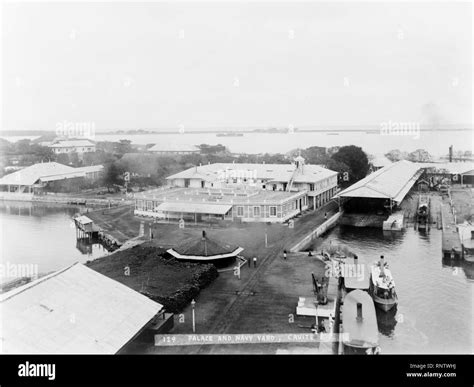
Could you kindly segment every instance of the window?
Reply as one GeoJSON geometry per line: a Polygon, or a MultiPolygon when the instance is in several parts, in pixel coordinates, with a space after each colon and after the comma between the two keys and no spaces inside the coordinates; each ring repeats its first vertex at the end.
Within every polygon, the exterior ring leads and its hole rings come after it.
{"type": "Polygon", "coordinates": [[[275,206],[270,206],[270,217],[276,217],[277,215],[277,207],[275,206]]]}
{"type": "Polygon", "coordinates": [[[153,208],[153,202],[151,201],[147,201],[147,210],[152,210],[153,208]]]}
{"type": "Polygon", "coordinates": [[[310,187],[310,191],[314,191],[315,189],[315,184],[311,184],[309,185],[310,187]]]}
{"type": "Polygon", "coordinates": [[[253,209],[253,213],[254,217],[259,217],[260,215],[260,207],[258,206],[254,206],[253,209]]]}
{"type": "Polygon", "coordinates": [[[242,206],[238,206],[240,207],[237,207],[237,217],[243,217],[244,213],[244,208],[242,206]]]}

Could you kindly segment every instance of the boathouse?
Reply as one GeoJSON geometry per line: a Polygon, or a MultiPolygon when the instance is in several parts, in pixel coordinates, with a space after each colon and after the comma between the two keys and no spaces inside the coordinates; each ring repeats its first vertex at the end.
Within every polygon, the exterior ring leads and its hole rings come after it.
{"type": "Polygon", "coordinates": [[[0,340],[2,353],[11,354],[114,354],[124,351],[128,345],[149,327],[156,327],[157,322],[163,321],[163,306],[136,291],[81,264],[77,263],[68,267],[0,295],[0,309],[2,313],[2,329],[0,329],[0,340]]]}
{"type": "Polygon", "coordinates": [[[382,168],[374,172],[337,194],[336,196],[340,201],[340,205],[344,207],[345,212],[384,214],[393,212],[400,204],[416,182],[423,173],[423,168],[418,164],[403,160],[382,168]]]}

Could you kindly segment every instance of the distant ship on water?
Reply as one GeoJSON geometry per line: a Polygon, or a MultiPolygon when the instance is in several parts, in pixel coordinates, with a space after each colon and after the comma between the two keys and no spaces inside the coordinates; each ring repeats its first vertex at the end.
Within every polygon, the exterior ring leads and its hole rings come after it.
{"type": "Polygon", "coordinates": [[[243,137],[244,135],[243,133],[233,132],[228,132],[224,133],[217,133],[216,136],[219,137],[243,137]]]}

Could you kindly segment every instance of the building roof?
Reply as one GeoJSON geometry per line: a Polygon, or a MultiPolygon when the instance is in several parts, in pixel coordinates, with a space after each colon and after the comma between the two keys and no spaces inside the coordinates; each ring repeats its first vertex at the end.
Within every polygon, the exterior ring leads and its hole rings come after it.
{"type": "Polygon", "coordinates": [[[398,203],[400,203],[421,174],[422,168],[419,164],[403,160],[391,164],[376,171],[367,176],[336,195],[336,197],[347,197],[372,198],[391,199],[398,203]]]}
{"type": "Polygon", "coordinates": [[[442,163],[418,163],[424,168],[433,168],[437,170],[445,170],[449,172],[447,173],[454,174],[468,174],[474,170],[474,162],[446,162],[442,163]]]}
{"type": "Polygon", "coordinates": [[[0,333],[0,345],[3,353],[31,354],[115,354],[126,344],[162,309],[162,305],[154,301],[124,285],[105,276],[81,264],[76,264],[0,295],[1,326],[0,333]]]}
{"type": "Polygon", "coordinates": [[[151,200],[173,204],[178,204],[181,206],[176,211],[183,212],[192,212],[192,205],[197,204],[210,206],[223,205],[261,205],[270,204],[274,205],[284,203],[290,200],[300,198],[306,191],[293,192],[256,189],[222,188],[224,189],[208,188],[203,189],[197,188],[184,188],[162,189],[161,188],[142,192],[135,195],[135,200],[151,200]]]}
{"type": "Polygon", "coordinates": [[[76,168],[76,171],[84,172],[86,173],[99,172],[103,170],[105,166],[101,165],[91,165],[93,166],[88,166],[76,168]]]}
{"type": "Polygon", "coordinates": [[[220,258],[226,258],[236,256],[243,250],[243,248],[228,244],[221,244],[205,236],[198,238],[194,237],[184,241],[178,246],[168,250],[169,253],[179,259],[191,259],[204,260],[207,258],[208,260],[220,258]]]}
{"type": "Polygon", "coordinates": [[[156,209],[157,211],[178,212],[189,213],[210,214],[225,215],[232,207],[232,205],[228,204],[199,203],[193,202],[167,202],[165,203],[161,203],[156,209]]]}
{"type": "Polygon", "coordinates": [[[88,147],[95,146],[95,144],[91,141],[87,139],[71,139],[69,140],[57,140],[50,144],[49,147],[56,148],[79,147],[88,147]]]}
{"type": "Polygon", "coordinates": [[[93,221],[91,219],[84,215],[82,215],[74,218],[75,221],[79,223],[84,225],[86,224],[93,223],[93,221]]]}
{"type": "Polygon", "coordinates": [[[148,149],[149,152],[171,152],[169,153],[178,152],[199,152],[199,148],[195,146],[182,144],[172,143],[173,144],[159,143],[155,144],[155,145],[148,149]]]}
{"type": "Polygon", "coordinates": [[[40,179],[57,175],[69,174],[75,172],[75,168],[55,162],[50,162],[46,163],[39,163],[22,169],[18,171],[5,176],[0,179],[0,185],[32,185],[40,179]]]}
{"type": "MultiPolygon", "coordinates": [[[[296,168],[295,164],[271,164],[237,163],[217,163],[193,167],[168,177],[166,179],[202,179],[208,181],[214,181],[225,175],[230,176],[233,174],[238,177],[242,176],[257,179],[285,182],[289,181],[294,173],[296,168]]],[[[294,182],[306,182],[313,183],[332,176],[336,176],[337,172],[330,170],[318,165],[305,164],[294,177],[294,182]]]]}
{"type": "Polygon", "coordinates": [[[379,168],[387,166],[393,163],[391,161],[386,157],[382,155],[376,155],[370,163],[374,167],[379,168]]]}

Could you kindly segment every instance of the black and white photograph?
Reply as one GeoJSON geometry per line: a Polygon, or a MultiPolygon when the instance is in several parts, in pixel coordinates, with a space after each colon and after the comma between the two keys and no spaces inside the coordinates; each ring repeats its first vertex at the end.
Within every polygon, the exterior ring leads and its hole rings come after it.
{"type": "MultiPolygon", "coordinates": [[[[19,382],[57,382],[61,367],[46,357],[35,363],[33,355],[125,355],[111,358],[143,359],[153,365],[173,354],[174,364],[206,357],[207,367],[225,355],[280,355],[289,362],[297,355],[310,355],[309,363],[328,358],[336,364],[350,355],[390,381],[390,371],[375,365],[393,355],[473,355],[474,241],[474,174],[472,100],[473,4],[469,1],[290,1],[286,0],[158,1],[8,1],[1,3],[0,218],[0,354],[0,362],[18,354],[14,372],[19,382]]],[[[459,363],[433,358],[432,362],[408,361],[398,376],[407,382],[459,383],[459,363]]],[[[306,373],[295,361],[291,373],[306,373]]],[[[239,372],[238,362],[229,361],[227,366],[239,372]]]]}

